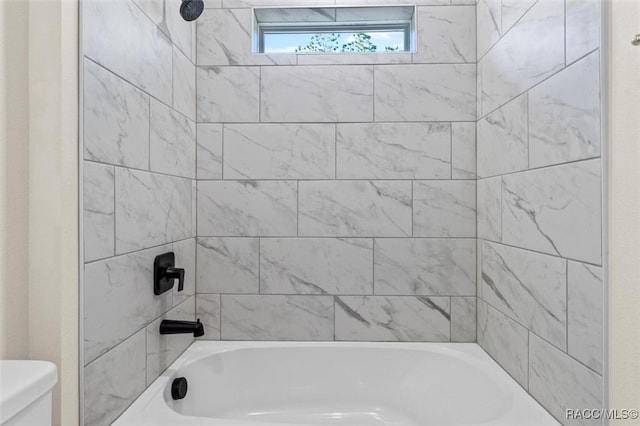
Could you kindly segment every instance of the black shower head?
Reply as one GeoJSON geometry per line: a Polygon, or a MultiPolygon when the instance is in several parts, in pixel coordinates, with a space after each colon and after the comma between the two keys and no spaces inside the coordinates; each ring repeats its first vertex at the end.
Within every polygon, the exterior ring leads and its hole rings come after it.
{"type": "Polygon", "coordinates": [[[189,21],[193,21],[199,17],[202,13],[204,9],[204,4],[203,0],[182,0],[182,3],[180,7],[180,13],[184,20],[189,21]]]}

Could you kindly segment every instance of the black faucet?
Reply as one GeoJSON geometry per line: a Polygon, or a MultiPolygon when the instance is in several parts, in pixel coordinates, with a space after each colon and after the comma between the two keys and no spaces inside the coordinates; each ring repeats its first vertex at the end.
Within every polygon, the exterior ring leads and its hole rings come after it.
{"type": "Polygon", "coordinates": [[[168,320],[162,320],[160,326],[160,334],[182,334],[193,333],[194,337],[199,337],[204,335],[204,328],[202,324],[198,318],[196,322],[190,321],[168,320]]]}

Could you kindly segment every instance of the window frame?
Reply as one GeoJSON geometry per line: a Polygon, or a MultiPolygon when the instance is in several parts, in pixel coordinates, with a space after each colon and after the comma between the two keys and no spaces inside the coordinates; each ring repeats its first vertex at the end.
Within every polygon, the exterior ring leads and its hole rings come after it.
{"type": "Polygon", "coordinates": [[[381,53],[415,53],[415,48],[417,9],[415,5],[367,6],[331,5],[327,6],[280,6],[252,7],[253,43],[252,53],[268,55],[279,54],[341,54],[364,53],[372,54],[381,53]],[[386,32],[404,32],[403,42],[404,50],[390,51],[383,50],[372,52],[272,52],[265,51],[265,34],[292,34],[315,33],[357,33],[386,32]],[[371,9],[378,7],[412,7],[413,11],[411,19],[405,20],[400,19],[384,21],[352,21],[302,22],[258,22],[256,10],[267,9],[323,9],[356,8],[371,9]]]}

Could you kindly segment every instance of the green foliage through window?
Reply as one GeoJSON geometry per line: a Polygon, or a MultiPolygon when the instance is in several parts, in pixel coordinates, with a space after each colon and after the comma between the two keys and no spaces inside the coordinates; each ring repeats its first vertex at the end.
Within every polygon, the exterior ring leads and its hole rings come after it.
{"type": "MultiPolygon", "coordinates": [[[[295,52],[320,52],[324,53],[337,52],[375,52],[379,49],[372,41],[372,37],[368,34],[360,32],[352,34],[348,39],[346,43],[341,42],[341,33],[318,33],[313,35],[307,45],[298,47],[295,52]]],[[[398,51],[399,47],[386,46],[384,51],[398,51]]]]}

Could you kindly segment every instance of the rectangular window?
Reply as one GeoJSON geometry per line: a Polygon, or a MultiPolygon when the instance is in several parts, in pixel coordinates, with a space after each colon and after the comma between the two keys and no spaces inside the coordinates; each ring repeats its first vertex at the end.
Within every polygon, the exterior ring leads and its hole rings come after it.
{"type": "Polygon", "coordinates": [[[311,8],[254,8],[254,53],[341,53],[364,52],[413,52],[415,29],[415,6],[382,6],[380,7],[333,7],[311,8]]]}

